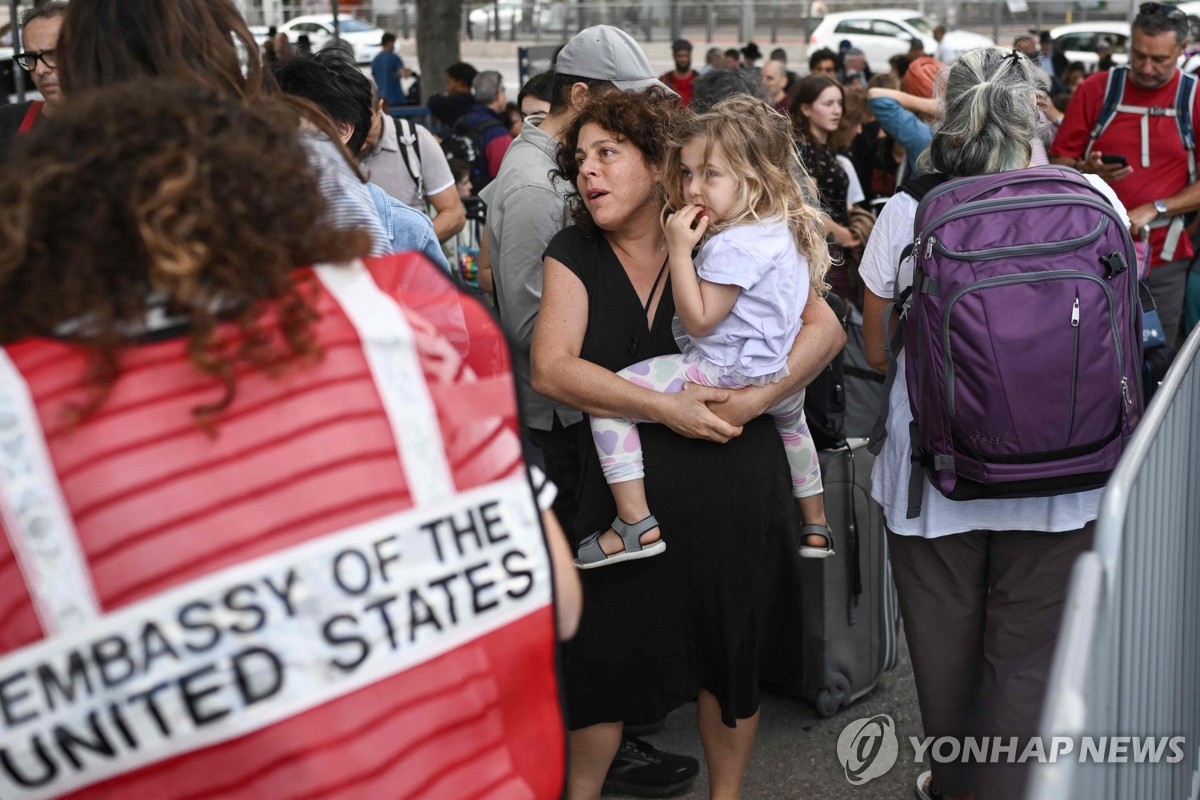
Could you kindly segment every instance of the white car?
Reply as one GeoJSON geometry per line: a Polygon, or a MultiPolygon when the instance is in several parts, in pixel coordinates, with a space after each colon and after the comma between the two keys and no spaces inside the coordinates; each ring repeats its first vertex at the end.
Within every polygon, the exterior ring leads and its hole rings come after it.
{"type": "Polygon", "coordinates": [[[1111,50],[1114,64],[1119,66],[1128,63],[1128,50],[1131,28],[1129,22],[1118,22],[1096,21],[1098,22],[1077,23],[1054,27],[1050,31],[1054,52],[1062,52],[1068,63],[1078,62],[1083,64],[1087,72],[1095,71],[1098,65],[1100,48],[1105,44],[1111,50]]]}
{"type": "MultiPolygon", "coordinates": [[[[842,41],[849,41],[852,46],[863,51],[872,72],[883,73],[890,69],[889,60],[892,56],[907,54],[913,41],[921,41],[926,54],[935,55],[939,46],[933,35],[934,23],[914,9],[877,9],[828,13],[810,35],[808,52],[825,47],[837,52],[842,41]]],[[[946,34],[956,51],[964,52],[975,47],[995,45],[991,38],[966,31],[951,31],[946,34]]]]}
{"type": "MultiPolygon", "coordinates": [[[[362,64],[369,63],[380,52],[382,35],[386,32],[361,19],[348,15],[338,15],[339,36],[342,40],[353,47],[356,62],[362,64]]],[[[278,27],[279,32],[284,33],[294,47],[302,35],[307,35],[313,52],[317,52],[333,41],[333,14],[317,14],[296,17],[278,27]]],[[[257,26],[252,32],[265,38],[266,30],[257,26]]]]}
{"type": "Polygon", "coordinates": [[[565,23],[565,6],[560,2],[550,2],[543,0],[488,0],[487,4],[468,12],[468,36],[474,40],[483,40],[498,30],[501,38],[510,37],[515,26],[519,31],[526,26],[530,31],[540,27],[542,32],[561,31],[565,23]]]}

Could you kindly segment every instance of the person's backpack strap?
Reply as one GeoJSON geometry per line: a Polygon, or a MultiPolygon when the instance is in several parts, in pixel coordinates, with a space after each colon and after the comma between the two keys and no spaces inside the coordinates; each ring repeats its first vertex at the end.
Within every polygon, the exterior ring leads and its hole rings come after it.
{"type": "MultiPolygon", "coordinates": [[[[911,292],[911,287],[906,289],[893,301],[883,319],[883,334],[888,365],[882,396],[881,406],[870,435],[868,449],[872,454],[878,456],[887,436],[886,424],[890,409],[890,396],[898,369],[897,355],[903,344],[904,315],[911,292]],[[898,317],[895,331],[889,330],[893,310],[897,311],[898,317]]],[[[910,244],[900,258],[902,262],[912,250],[912,246],[910,244]]]]}
{"type": "Polygon", "coordinates": [[[1189,185],[1197,181],[1197,170],[1195,152],[1196,147],[1192,116],[1197,88],[1197,79],[1195,75],[1181,72],[1175,103],[1175,119],[1182,143],[1188,155],[1189,185]]]}
{"type": "MultiPolygon", "coordinates": [[[[887,435],[886,426],[890,408],[890,394],[896,377],[898,354],[903,345],[904,318],[908,308],[912,291],[910,287],[900,292],[894,299],[889,309],[896,312],[898,322],[894,331],[889,330],[892,314],[886,314],[883,321],[885,350],[888,361],[888,370],[884,385],[882,404],[870,436],[869,450],[874,456],[879,454],[887,435]]],[[[916,199],[918,203],[933,189],[948,181],[951,177],[938,173],[929,173],[911,178],[897,187],[897,192],[904,192],[916,199]]],[[[919,221],[914,215],[914,242],[907,245],[902,251],[897,265],[894,285],[899,286],[900,265],[913,254],[915,239],[919,232],[919,221]]]]}
{"type": "Polygon", "coordinates": [[[914,176],[906,180],[897,187],[897,191],[906,193],[913,197],[919,202],[923,199],[928,192],[949,180],[949,176],[939,173],[927,173],[922,175],[914,176]]]}
{"type": "Polygon", "coordinates": [[[416,129],[412,122],[406,118],[400,118],[392,117],[392,119],[400,149],[407,170],[417,189],[418,197],[424,202],[425,194],[421,164],[420,145],[416,129]]]}
{"type": "Polygon", "coordinates": [[[1089,136],[1089,140],[1081,157],[1085,160],[1089,158],[1096,141],[1115,117],[1123,95],[1126,78],[1128,71],[1127,67],[1114,67],[1108,71],[1105,95],[1101,110],[1089,136]]]}
{"type": "Polygon", "coordinates": [[[485,134],[494,128],[503,128],[505,123],[492,117],[488,117],[477,122],[474,126],[473,131],[478,143],[481,158],[485,158],[486,148],[485,134]]]}

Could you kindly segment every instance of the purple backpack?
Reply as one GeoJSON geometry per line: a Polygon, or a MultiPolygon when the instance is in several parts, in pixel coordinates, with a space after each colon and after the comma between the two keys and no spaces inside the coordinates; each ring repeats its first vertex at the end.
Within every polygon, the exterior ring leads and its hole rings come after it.
{"type": "MultiPolygon", "coordinates": [[[[904,319],[891,346],[895,352],[901,336],[907,349],[907,388],[914,421],[911,430],[913,466],[907,517],[919,516],[924,473],[943,495],[954,500],[1052,495],[1103,487],[1142,413],[1140,380],[1142,327],[1133,244],[1126,226],[1105,197],[1074,169],[1054,165],[945,181],[933,188],[904,188],[919,199],[915,222],[913,287],[895,303],[904,319]]],[[[882,418],[876,428],[875,450],[882,446],[882,418]]]]}

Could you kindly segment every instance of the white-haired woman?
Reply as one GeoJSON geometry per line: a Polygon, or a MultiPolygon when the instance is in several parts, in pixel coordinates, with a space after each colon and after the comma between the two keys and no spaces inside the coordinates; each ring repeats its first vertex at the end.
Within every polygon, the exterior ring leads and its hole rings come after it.
{"type": "MultiPolygon", "coordinates": [[[[950,501],[925,482],[920,516],[907,519],[912,416],[903,373],[905,356],[900,353],[898,377],[891,391],[886,443],[874,470],[874,495],[885,507],[892,563],[911,652],[925,734],[932,737],[1026,737],[1035,735],[1062,613],[1068,573],[1077,555],[1090,547],[1101,489],[1048,497],[950,501]]],[[[940,78],[943,119],[919,165],[949,178],[998,173],[1028,167],[1042,132],[1035,101],[1039,86],[1035,64],[1021,55],[986,47],[963,54],[940,78]]],[[[913,262],[900,254],[912,242],[917,199],[898,192],[882,211],[859,268],[866,288],[864,324],[868,361],[885,369],[884,322],[892,298],[912,283],[913,262]]],[[[937,764],[918,779],[918,797],[1019,798],[1028,773],[1024,765],[937,764]]],[[[1102,180],[1093,181],[1123,215],[1124,210],[1102,180]]]]}

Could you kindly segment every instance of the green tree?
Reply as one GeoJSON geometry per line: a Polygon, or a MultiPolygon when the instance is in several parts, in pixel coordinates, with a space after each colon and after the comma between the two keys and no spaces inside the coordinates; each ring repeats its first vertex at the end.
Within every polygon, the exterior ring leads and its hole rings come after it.
{"type": "Polygon", "coordinates": [[[417,11],[416,42],[421,80],[422,102],[432,95],[444,89],[444,76],[447,67],[460,60],[460,32],[462,16],[462,0],[416,0],[417,11]]]}

